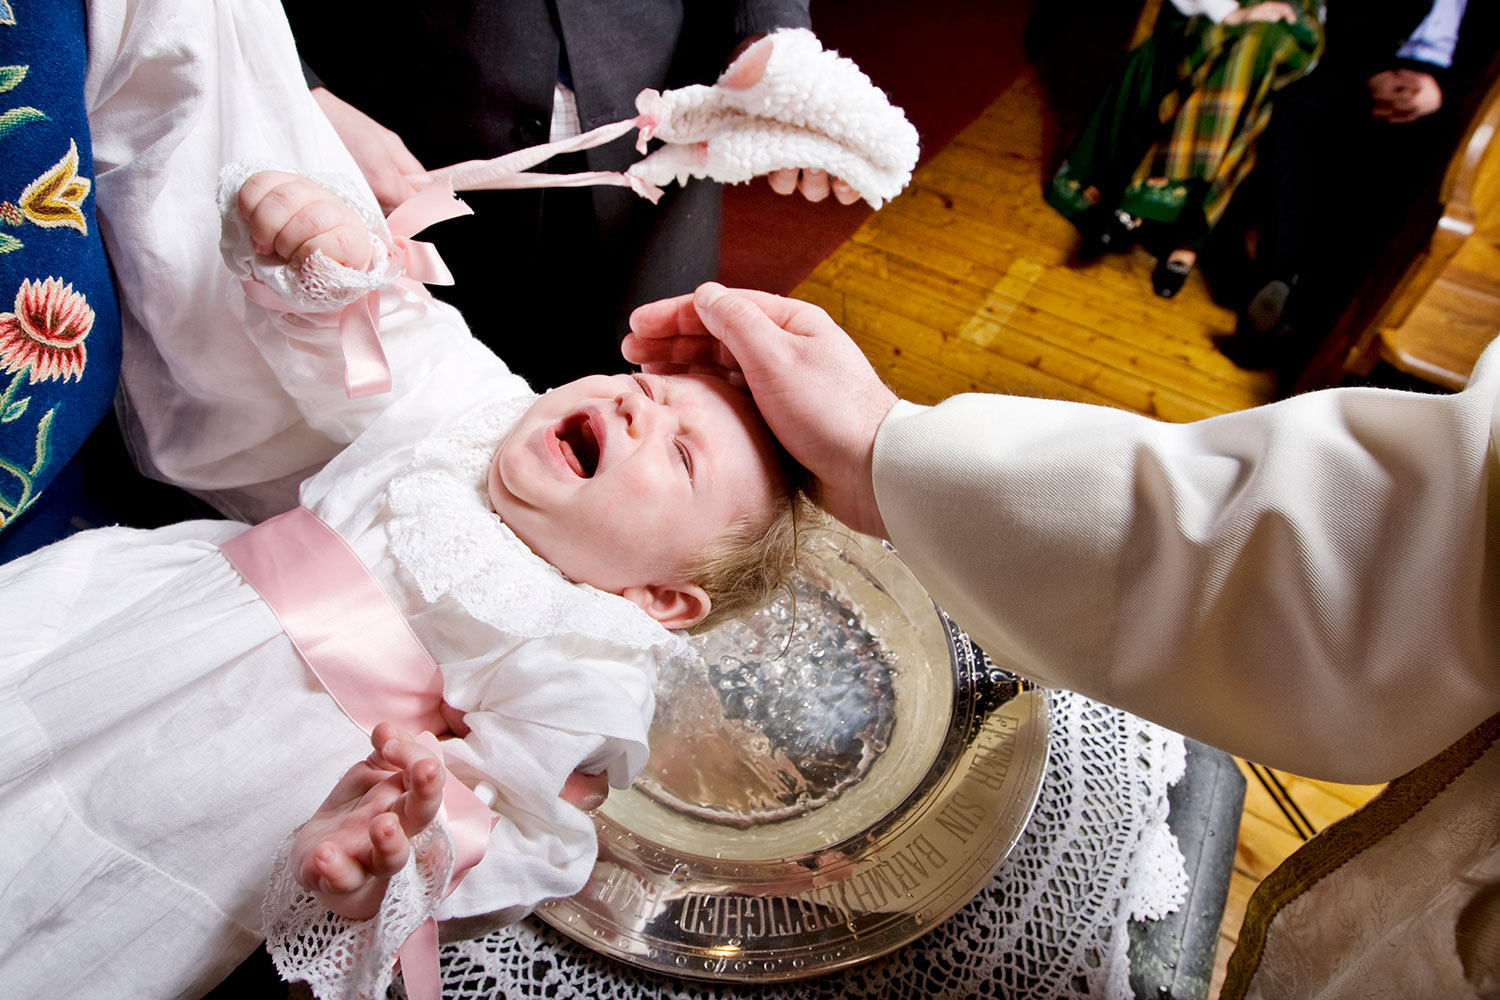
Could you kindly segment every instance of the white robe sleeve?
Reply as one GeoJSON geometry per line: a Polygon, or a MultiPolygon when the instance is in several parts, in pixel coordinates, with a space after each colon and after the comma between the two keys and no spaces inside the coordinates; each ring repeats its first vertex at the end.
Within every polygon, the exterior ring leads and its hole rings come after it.
{"type": "Polygon", "coordinates": [[[942,607],[988,651],[1046,684],[1077,690],[1243,756],[1306,775],[1351,782],[1380,782],[1422,762],[1500,708],[1500,508],[1492,430],[1500,377],[1500,349],[1489,350],[1466,393],[1449,396],[1342,388],[1182,426],[1078,404],[996,396],[961,395],[928,410],[901,403],[886,419],[875,442],[874,483],[880,511],[897,550],[942,607]]]}
{"type": "Polygon", "coordinates": [[[647,760],[647,736],[654,706],[652,686],[656,671],[646,655],[579,639],[525,641],[493,666],[457,680],[449,669],[448,701],[464,712],[471,731],[463,740],[444,743],[450,769],[467,784],[493,794],[496,819],[486,854],[438,911],[443,918],[489,914],[496,923],[519,918],[545,899],[569,896],[584,887],[597,854],[592,819],[557,796],[573,770],[607,774],[614,788],[628,788],[647,760]]]}
{"type": "Polygon", "coordinates": [[[219,215],[215,202],[220,170],[227,163],[270,158],[306,173],[360,177],[358,168],[307,91],[285,16],[276,0],[91,0],[88,6],[89,54],[86,94],[97,169],[96,194],[100,227],[116,275],[122,310],[124,353],[118,407],[128,446],[144,472],[205,496],[228,512],[254,521],[296,503],[296,485],[347,442],[340,430],[311,424],[260,349],[243,334],[242,297],[219,257],[219,215]]]}

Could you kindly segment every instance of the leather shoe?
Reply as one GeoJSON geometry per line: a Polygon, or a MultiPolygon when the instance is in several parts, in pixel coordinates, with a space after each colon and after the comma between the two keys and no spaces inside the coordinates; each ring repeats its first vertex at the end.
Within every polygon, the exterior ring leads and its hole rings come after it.
{"type": "Polygon", "coordinates": [[[1090,213],[1082,227],[1082,236],[1077,253],[1079,258],[1086,261],[1094,260],[1106,253],[1124,253],[1129,251],[1135,240],[1134,229],[1139,223],[1132,226],[1116,211],[1097,209],[1090,213]]]}
{"type": "Polygon", "coordinates": [[[1282,324],[1287,304],[1295,278],[1291,282],[1275,279],[1264,284],[1249,301],[1239,316],[1237,333],[1252,336],[1270,336],[1282,324]]]}
{"type": "Polygon", "coordinates": [[[1170,299],[1180,291],[1193,268],[1192,264],[1167,257],[1160,260],[1153,272],[1152,279],[1153,289],[1158,296],[1170,299]]]}

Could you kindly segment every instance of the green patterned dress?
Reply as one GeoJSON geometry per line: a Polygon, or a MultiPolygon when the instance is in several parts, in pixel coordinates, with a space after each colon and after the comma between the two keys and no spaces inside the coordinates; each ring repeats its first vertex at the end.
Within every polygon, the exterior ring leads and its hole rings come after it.
{"type": "Polygon", "coordinates": [[[1323,46],[1322,0],[1290,0],[1300,13],[1296,22],[1216,24],[1206,16],[1183,17],[1168,1],[1150,38],[1129,53],[1122,68],[1088,120],[1048,186],[1046,201],[1079,226],[1094,204],[1084,193],[1091,186],[1100,192],[1099,206],[1175,227],[1180,244],[1199,246],[1223,213],[1237,187],[1255,165],[1255,143],[1270,121],[1274,92],[1313,69],[1323,46]]]}

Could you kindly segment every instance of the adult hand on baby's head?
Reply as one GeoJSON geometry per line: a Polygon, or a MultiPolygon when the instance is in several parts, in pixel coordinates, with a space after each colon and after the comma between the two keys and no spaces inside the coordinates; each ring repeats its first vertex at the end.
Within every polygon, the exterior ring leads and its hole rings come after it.
{"type": "MultiPolygon", "coordinates": [[[[773,171],[766,175],[771,189],[780,195],[789,195],[799,190],[808,201],[816,203],[825,200],[831,192],[839,203],[848,205],[860,200],[861,194],[842,179],[830,177],[825,170],[814,168],[789,168],[773,171]]],[[[728,68],[718,81],[720,85],[735,89],[747,89],[760,82],[772,53],[774,42],[764,36],[755,36],[743,43],[728,68]]]]}
{"type": "Polygon", "coordinates": [[[242,186],[238,195],[238,212],[247,223],[252,247],[257,253],[273,255],[293,266],[298,266],[317,249],[339,263],[357,270],[367,270],[373,258],[369,229],[352,207],[321,185],[298,175],[274,171],[264,171],[252,175],[242,186]]]}
{"type": "Polygon", "coordinates": [[[731,290],[710,282],[692,294],[641,306],[630,316],[631,331],[622,346],[625,357],[650,372],[668,374],[693,371],[724,375],[750,390],[764,418],[783,446],[816,478],[819,502],[833,515],[857,530],[884,537],[886,531],[874,499],[872,472],[873,441],[877,430],[897,398],[878,376],[856,344],[822,309],[804,302],[749,290],[731,290]]]}

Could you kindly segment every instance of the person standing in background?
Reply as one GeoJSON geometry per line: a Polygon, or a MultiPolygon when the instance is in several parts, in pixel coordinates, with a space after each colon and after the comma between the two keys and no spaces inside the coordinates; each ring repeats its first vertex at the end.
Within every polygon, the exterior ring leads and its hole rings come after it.
{"type": "Polygon", "coordinates": [[[1152,35],[1130,52],[1045,191],[1047,201],[1081,230],[1080,259],[1090,260],[1105,252],[1127,252],[1143,234],[1159,260],[1151,281],[1156,294],[1169,299],[1179,291],[1240,183],[1255,166],[1255,143],[1271,119],[1273,94],[1314,67],[1322,44],[1320,1],[1236,3],[1232,0],[1173,0],[1163,5],[1152,35]]]}

